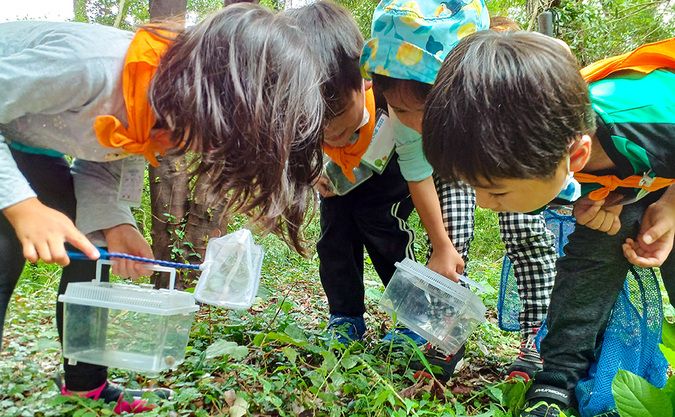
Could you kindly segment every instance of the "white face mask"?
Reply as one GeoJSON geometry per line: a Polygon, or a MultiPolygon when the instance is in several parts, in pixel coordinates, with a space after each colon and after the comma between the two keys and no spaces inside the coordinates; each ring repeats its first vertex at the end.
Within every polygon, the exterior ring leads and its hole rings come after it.
{"type": "Polygon", "coordinates": [[[562,186],[560,192],[557,197],[558,198],[573,202],[580,198],[581,194],[581,185],[574,177],[574,173],[570,171],[570,158],[569,154],[566,158],[566,164],[568,173],[562,186]]]}
{"type": "Polygon", "coordinates": [[[366,106],[364,104],[364,113],[363,118],[359,127],[359,129],[367,124],[370,120],[370,114],[368,111],[366,106]]]}
{"type": "MultiPolygon", "coordinates": [[[[367,125],[370,120],[370,114],[367,109],[367,108],[364,103],[364,112],[362,120],[358,128],[359,129],[360,129],[366,125],[367,125]]],[[[350,143],[355,143],[359,138],[359,131],[357,130],[352,136],[350,140],[350,143]]]]}

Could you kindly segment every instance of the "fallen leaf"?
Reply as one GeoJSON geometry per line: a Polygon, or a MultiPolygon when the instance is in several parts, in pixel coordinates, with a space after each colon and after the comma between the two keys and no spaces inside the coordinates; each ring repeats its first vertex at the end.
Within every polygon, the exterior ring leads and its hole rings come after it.
{"type": "Polygon", "coordinates": [[[419,392],[424,390],[423,388],[425,384],[423,383],[425,382],[424,378],[419,378],[415,384],[405,388],[398,393],[401,398],[414,398],[419,392]]]}
{"type": "Polygon", "coordinates": [[[233,390],[228,390],[223,393],[223,397],[228,406],[228,407],[232,407],[234,404],[236,400],[236,392],[233,390]]]}
{"type": "Polygon", "coordinates": [[[218,340],[212,344],[206,349],[205,354],[206,358],[210,359],[225,355],[229,356],[235,360],[241,360],[245,358],[248,354],[248,348],[245,346],[239,346],[237,343],[225,340],[218,340]]]}
{"type": "Polygon", "coordinates": [[[248,410],[249,405],[242,397],[237,397],[233,404],[229,410],[229,417],[241,417],[246,415],[248,410]]]}

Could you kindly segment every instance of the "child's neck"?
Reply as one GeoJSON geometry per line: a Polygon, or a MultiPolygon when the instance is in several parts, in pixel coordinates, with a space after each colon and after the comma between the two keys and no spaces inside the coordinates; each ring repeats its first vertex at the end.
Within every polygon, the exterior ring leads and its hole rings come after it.
{"type": "Polygon", "coordinates": [[[591,138],[591,151],[590,156],[588,161],[582,170],[582,172],[592,172],[606,170],[611,169],[616,167],[613,161],[612,161],[604,150],[599,141],[594,134],[591,138]]]}

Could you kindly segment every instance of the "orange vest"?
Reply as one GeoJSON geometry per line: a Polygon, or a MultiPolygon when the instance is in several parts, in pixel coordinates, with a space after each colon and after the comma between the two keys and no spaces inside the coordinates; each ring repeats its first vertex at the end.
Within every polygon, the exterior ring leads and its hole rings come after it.
{"type": "MultiPolygon", "coordinates": [[[[644,45],[631,52],[601,60],[589,65],[581,70],[581,74],[587,83],[600,80],[619,71],[633,71],[648,74],[653,71],[662,68],[675,69],[675,38],[644,45]]],[[[588,195],[591,200],[599,201],[607,197],[609,193],[620,187],[627,188],[640,188],[649,192],[655,191],[675,184],[675,180],[657,177],[651,178],[635,175],[622,179],[612,175],[600,176],[584,173],[575,173],[575,179],[581,183],[596,183],[602,185],[602,188],[593,191],[588,195]]]]}

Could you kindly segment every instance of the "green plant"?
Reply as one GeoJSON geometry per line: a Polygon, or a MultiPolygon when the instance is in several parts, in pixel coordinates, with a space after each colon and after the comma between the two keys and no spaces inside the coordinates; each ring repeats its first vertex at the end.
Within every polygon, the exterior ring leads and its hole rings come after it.
{"type": "MultiPolygon", "coordinates": [[[[619,370],[612,383],[612,391],[616,404],[617,409],[621,417],[659,417],[675,415],[675,376],[670,376],[663,388],[657,388],[643,378],[625,370],[619,370]]],[[[671,367],[675,366],[675,325],[663,322],[663,342],[659,346],[671,367]]]]}

